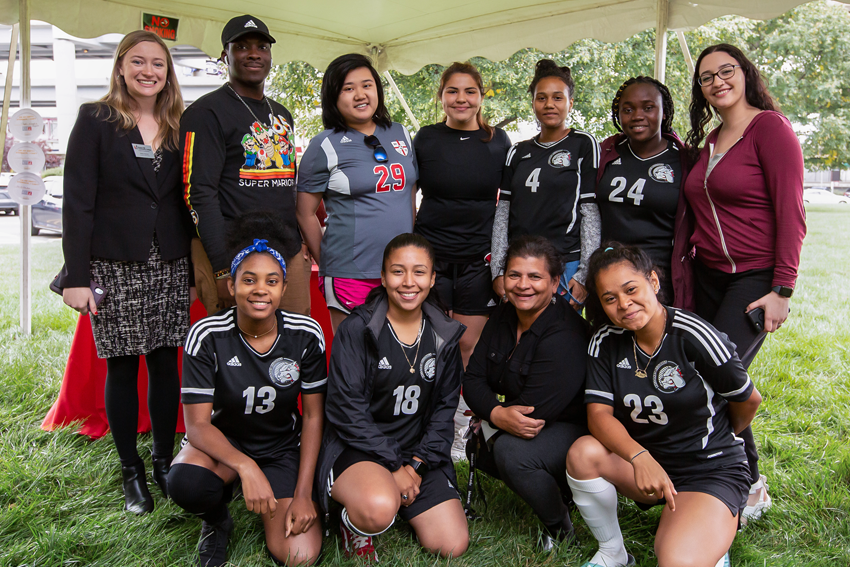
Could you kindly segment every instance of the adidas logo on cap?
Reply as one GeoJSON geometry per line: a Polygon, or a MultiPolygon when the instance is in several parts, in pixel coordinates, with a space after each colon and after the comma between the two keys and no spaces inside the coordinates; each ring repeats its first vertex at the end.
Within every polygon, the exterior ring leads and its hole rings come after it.
{"type": "Polygon", "coordinates": [[[257,26],[254,22],[253,20],[249,20],[249,21],[245,23],[244,27],[247,28],[251,27],[252,28],[257,28],[257,26]]]}
{"type": "Polygon", "coordinates": [[[387,358],[385,357],[383,358],[382,358],[378,365],[378,369],[391,370],[392,368],[387,358]]]}
{"type": "Polygon", "coordinates": [[[242,365],[238,358],[238,356],[234,356],[227,362],[227,366],[236,367],[241,367],[242,365]]]}
{"type": "Polygon", "coordinates": [[[624,359],[620,361],[617,365],[618,368],[625,369],[629,369],[633,368],[630,365],[629,361],[625,358],[624,359]]]}

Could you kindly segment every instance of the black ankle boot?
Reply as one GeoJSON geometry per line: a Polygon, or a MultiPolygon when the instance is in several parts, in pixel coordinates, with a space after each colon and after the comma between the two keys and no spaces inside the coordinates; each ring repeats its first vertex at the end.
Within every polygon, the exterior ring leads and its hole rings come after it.
{"type": "Polygon", "coordinates": [[[154,503],[147,487],[145,471],[143,462],[139,461],[137,464],[129,466],[122,466],[123,488],[125,503],[124,509],[137,515],[141,515],[150,512],[154,509],[154,503]]]}
{"type": "Polygon", "coordinates": [[[167,478],[173,458],[172,456],[159,457],[152,455],[152,478],[159,487],[166,498],[169,497],[167,486],[167,478]]]}
{"type": "Polygon", "coordinates": [[[548,552],[552,552],[561,542],[566,542],[567,546],[571,545],[575,535],[573,526],[568,513],[560,524],[553,526],[546,526],[541,536],[539,544],[541,551],[548,552]]]}

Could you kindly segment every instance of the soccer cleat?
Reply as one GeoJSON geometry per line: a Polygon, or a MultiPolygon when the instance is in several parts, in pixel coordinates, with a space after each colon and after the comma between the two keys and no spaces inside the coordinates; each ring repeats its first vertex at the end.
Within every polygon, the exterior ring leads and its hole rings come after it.
{"type": "MultiPolygon", "coordinates": [[[[623,566],[609,566],[611,567],[634,567],[636,564],[636,560],[631,554],[627,554],[627,563],[623,566]]],[[[586,562],[580,567],[610,567],[605,565],[601,565],[596,563],[586,562]]]]}
{"type": "Polygon", "coordinates": [[[228,539],[233,528],[233,521],[228,511],[225,520],[215,524],[211,524],[205,521],[203,521],[200,540],[198,546],[198,564],[202,567],[218,567],[225,564],[226,560],[228,539]]]}
{"type": "Polygon", "coordinates": [[[340,522],[340,528],[345,551],[346,558],[359,557],[366,563],[378,563],[378,557],[373,544],[371,536],[363,536],[356,533],[347,528],[344,522],[340,522]]]}
{"type": "Polygon", "coordinates": [[[758,495],[755,501],[752,505],[748,503],[742,511],[741,524],[746,525],[747,521],[760,519],[763,513],[772,506],[772,500],[767,491],[768,487],[766,483],[766,476],[760,475],[759,479],[750,489],[749,496],[758,495]]]}

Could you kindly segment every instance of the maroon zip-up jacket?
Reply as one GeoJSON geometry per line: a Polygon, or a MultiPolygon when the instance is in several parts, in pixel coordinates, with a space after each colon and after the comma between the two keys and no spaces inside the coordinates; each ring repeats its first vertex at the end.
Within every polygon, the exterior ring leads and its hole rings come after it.
{"type": "Polygon", "coordinates": [[[694,214],[694,230],[689,243],[696,246],[696,259],[707,267],[729,273],[740,273],[748,270],[774,268],[773,286],[795,287],[802,244],[806,231],[803,191],[804,168],[801,147],[788,119],[778,112],[764,110],[752,120],[741,137],[720,160],[706,180],[706,172],[712,148],[718,136],[718,128],[710,133],[696,163],[692,167],[685,183],[685,195],[694,214]]]}

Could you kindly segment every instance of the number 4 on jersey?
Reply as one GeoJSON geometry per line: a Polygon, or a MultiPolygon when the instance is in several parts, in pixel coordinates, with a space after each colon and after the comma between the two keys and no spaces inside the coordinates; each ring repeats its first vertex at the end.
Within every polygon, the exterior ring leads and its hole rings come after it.
{"type": "Polygon", "coordinates": [[[535,168],[531,173],[527,179],[525,185],[530,188],[532,193],[536,193],[540,184],[539,179],[541,168],[535,168]]]}
{"type": "MultiPolygon", "coordinates": [[[[626,179],[622,177],[617,177],[612,180],[612,184],[615,188],[609,195],[609,201],[623,203],[625,198],[618,196],[624,190],[627,183],[626,179]]],[[[635,205],[639,206],[641,201],[644,197],[642,192],[646,182],[645,178],[641,178],[632,185],[627,194],[627,197],[632,198],[635,205]]]]}

